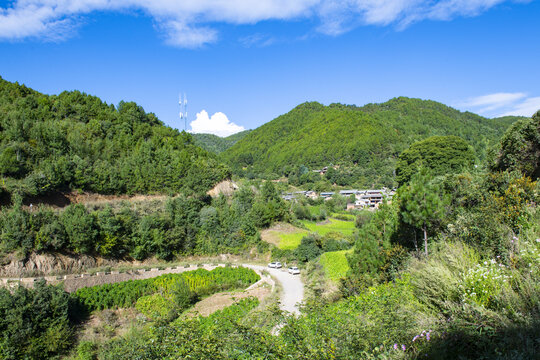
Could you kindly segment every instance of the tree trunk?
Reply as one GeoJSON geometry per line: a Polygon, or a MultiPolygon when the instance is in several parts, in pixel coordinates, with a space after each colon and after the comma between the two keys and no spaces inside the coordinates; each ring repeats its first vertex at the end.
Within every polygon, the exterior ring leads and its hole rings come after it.
{"type": "Polygon", "coordinates": [[[428,255],[428,249],[427,234],[427,230],[425,226],[421,229],[423,229],[424,237],[424,242],[425,252],[426,258],[428,255]]]}
{"type": "Polygon", "coordinates": [[[414,242],[415,250],[418,257],[418,251],[417,236],[417,231],[415,227],[414,232],[414,242]]]}

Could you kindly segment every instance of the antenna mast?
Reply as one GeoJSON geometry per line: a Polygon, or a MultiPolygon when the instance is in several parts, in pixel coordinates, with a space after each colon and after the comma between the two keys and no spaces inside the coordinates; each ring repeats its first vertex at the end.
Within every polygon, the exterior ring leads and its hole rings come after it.
{"type": "Polygon", "coordinates": [[[186,94],[184,92],[184,115],[185,127],[185,131],[187,131],[187,119],[188,115],[187,108],[187,104],[188,102],[186,94]]]}
{"type": "Polygon", "coordinates": [[[179,98],[180,112],[179,114],[180,120],[184,119],[184,131],[187,131],[187,115],[188,117],[187,110],[187,97],[185,93],[184,94],[184,99],[182,99],[182,95],[180,93],[179,98]]]}

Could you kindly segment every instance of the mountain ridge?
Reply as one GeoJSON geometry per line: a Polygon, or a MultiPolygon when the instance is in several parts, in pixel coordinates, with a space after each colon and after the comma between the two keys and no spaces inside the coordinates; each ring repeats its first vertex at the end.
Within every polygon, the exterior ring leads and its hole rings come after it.
{"type": "Polygon", "coordinates": [[[435,135],[453,135],[462,137],[472,145],[479,159],[485,159],[487,149],[500,138],[508,126],[521,117],[510,117],[489,119],[470,112],[462,112],[436,101],[402,97],[397,97],[383,103],[360,106],[335,103],[326,106],[317,102],[307,102],[300,104],[287,113],[282,115],[252,131],[230,148],[223,152],[221,156],[237,173],[253,172],[260,174],[288,175],[300,166],[305,166],[311,169],[329,165],[342,165],[352,167],[362,165],[363,169],[350,170],[357,173],[352,177],[360,180],[359,184],[367,185],[376,184],[393,186],[392,174],[397,156],[414,142],[435,135]]]}

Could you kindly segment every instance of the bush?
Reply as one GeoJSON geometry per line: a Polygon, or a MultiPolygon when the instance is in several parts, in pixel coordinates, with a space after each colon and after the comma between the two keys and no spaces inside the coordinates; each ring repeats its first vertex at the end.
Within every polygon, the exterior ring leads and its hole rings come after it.
{"type": "MultiPolygon", "coordinates": [[[[118,307],[132,307],[142,297],[158,293],[174,302],[179,301],[176,305],[181,309],[195,301],[195,295],[202,296],[230,289],[246,287],[258,281],[260,277],[252,269],[242,268],[227,268],[219,267],[211,271],[199,269],[178,274],[166,274],[155,278],[140,280],[132,280],[111,284],[107,284],[78,289],[72,296],[85,306],[89,311],[107,309],[118,307]],[[189,291],[185,288],[183,284],[187,284],[189,291]]],[[[147,306],[148,298],[139,306],[147,306]]]]}
{"type": "Polygon", "coordinates": [[[48,359],[62,353],[71,345],[73,332],[70,326],[70,316],[73,310],[70,305],[68,294],[60,288],[46,285],[44,281],[35,282],[35,289],[27,289],[21,286],[12,293],[4,288],[0,288],[0,337],[0,359],[48,359]]]}
{"type": "Polygon", "coordinates": [[[135,307],[136,309],[147,317],[154,320],[168,317],[175,308],[174,303],[169,299],[162,294],[158,293],[154,294],[140,297],[137,301],[135,307]]]}
{"type": "Polygon", "coordinates": [[[295,256],[297,261],[304,263],[314,259],[318,257],[322,252],[321,248],[319,246],[320,238],[314,234],[306,236],[301,239],[301,243],[294,251],[295,256]]]}
{"type": "Polygon", "coordinates": [[[507,273],[505,265],[496,261],[495,259],[491,259],[475,266],[463,274],[463,280],[461,281],[460,288],[462,294],[463,302],[468,303],[473,302],[480,306],[489,307],[492,302],[494,297],[500,294],[504,288],[508,288],[510,283],[510,277],[507,273]]]}

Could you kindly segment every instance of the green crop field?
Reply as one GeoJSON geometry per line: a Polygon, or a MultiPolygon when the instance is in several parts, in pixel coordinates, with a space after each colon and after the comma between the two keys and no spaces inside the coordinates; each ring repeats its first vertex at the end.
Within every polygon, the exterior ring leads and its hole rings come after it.
{"type": "Polygon", "coordinates": [[[300,231],[298,232],[285,234],[281,234],[279,235],[280,239],[279,245],[278,247],[283,250],[290,250],[294,249],[299,246],[303,237],[309,234],[309,232],[305,231],[300,231]]]}
{"type": "Polygon", "coordinates": [[[324,235],[330,232],[338,232],[344,235],[352,235],[354,231],[355,227],[355,223],[352,221],[344,221],[331,218],[323,224],[319,224],[308,221],[301,221],[309,230],[309,232],[315,232],[320,235],[324,235]]]}
{"type": "Polygon", "coordinates": [[[350,250],[346,250],[331,252],[327,252],[321,255],[319,263],[323,266],[326,276],[330,279],[336,281],[340,279],[345,277],[349,269],[349,266],[347,261],[346,254],[352,253],[353,249],[348,249],[350,250]]]}
{"type": "Polygon", "coordinates": [[[302,238],[310,233],[317,233],[320,235],[324,235],[330,232],[337,232],[347,236],[353,234],[355,227],[355,223],[351,221],[345,221],[334,219],[330,219],[323,224],[319,224],[309,221],[301,221],[302,223],[308,230],[298,230],[298,232],[279,234],[280,240],[278,247],[283,250],[292,250],[299,246],[302,238]]]}

